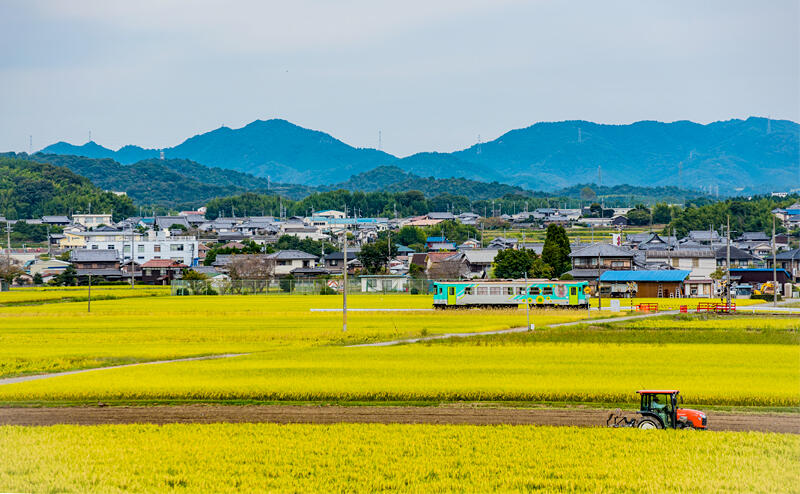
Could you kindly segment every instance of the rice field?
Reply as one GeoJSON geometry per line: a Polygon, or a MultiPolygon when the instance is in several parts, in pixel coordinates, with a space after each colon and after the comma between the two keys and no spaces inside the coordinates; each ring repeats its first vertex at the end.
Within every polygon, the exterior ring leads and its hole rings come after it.
{"type": "MultiPolygon", "coordinates": [[[[721,303],[720,298],[653,298],[635,297],[624,299],[613,299],[619,301],[621,310],[635,310],[639,304],[657,304],[659,310],[677,310],[682,306],[686,306],[688,310],[696,310],[699,303],[709,303],[716,304],[721,303]]],[[[732,302],[741,307],[760,304],[764,304],[766,301],[754,299],[737,299],[732,302]]],[[[611,299],[607,298],[602,298],[602,307],[611,307],[611,299]]],[[[590,301],[590,307],[598,307],[599,300],[593,297],[590,301]]]]}
{"type": "Polygon", "coordinates": [[[0,427],[0,446],[4,446],[0,467],[0,492],[136,492],[140,493],[181,492],[632,492],[652,493],[669,492],[797,492],[800,481],[800,436],[756,433],[714,433],[508,426],[379,425],[363,424],[314,425],[234,424],[196,425],[173,424],[164,426],[144,425],[21,427],[0,427]]]}
{"type": "MultiPolygon", "coordinates": [[[[88,287],[40,287],[36,288],[21,288],[0,293],[0,307],[17,305],[76,301],[74,302],[85,301],[89,299],[88,287]]],[[[109,300],[144,297],[166,296],[170,294],[169,287],[148,286],[132,288],[128,286],[93,286],[91,290],[92,301],[109,300]]]]}
{"type": "MultiPolygon", "coordinates": [[[[467,311],[349,312],[348,332],[342,333],[342,316],[340,312],[311,312],[312,308],[341,308],[341,297],[296,295],[232,296],[157,297],[121,299],[92,302],[92,313],[86,313],[86,303],[63,303],[32,306],[0,307],[0,377],[41,372],[48,372],[150,360],[158,360],[221,353],[257,352],[283,346],[308,346],[348,344],[456,332],[486,331],[525,326],[525,311],[519,310],[467,311]]],[[[431,297],[424,295],[355,295],[348,298],[350,308],[414,309],[431,307],[431,297]]],[[[538,326],[586,318],[586,312],[565,310],[533,310],[532,315],[538,326]]]]}

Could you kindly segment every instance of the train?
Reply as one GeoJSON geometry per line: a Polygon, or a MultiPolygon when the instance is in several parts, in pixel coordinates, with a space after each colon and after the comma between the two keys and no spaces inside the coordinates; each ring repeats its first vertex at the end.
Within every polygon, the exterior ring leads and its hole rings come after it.
{"type": "Polygon", "coordinates": [[[543,307],[554,306],[559,307],[588,308],[590,289],[587,281],[560,281],[540,279],[525,280],[460,281],[438,281],[433,284],[434,291],[433,306],[438,309],[473,307],[516,307],[526,302],[531,306],[543,307]]]}

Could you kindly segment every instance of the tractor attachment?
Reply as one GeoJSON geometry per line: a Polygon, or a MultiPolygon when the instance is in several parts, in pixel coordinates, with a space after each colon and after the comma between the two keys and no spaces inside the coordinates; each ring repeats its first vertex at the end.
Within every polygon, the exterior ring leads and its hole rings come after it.
{"type": "Polygon", "coordinates": [[[618,407],[614,412],[610,414],[606,422],[606,426],[614,428],[625,427],[635,427],[636,423],[636,418],[631,418],[629,419],[625,416],[624,416],[618,407]]]}

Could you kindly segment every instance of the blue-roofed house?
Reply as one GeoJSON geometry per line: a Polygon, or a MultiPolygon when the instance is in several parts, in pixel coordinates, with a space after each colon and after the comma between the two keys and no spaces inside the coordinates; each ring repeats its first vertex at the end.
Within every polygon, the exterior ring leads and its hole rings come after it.
{"type": "Polygon", "coordinates": [[[601,294],[609,296],[661,298],[679,298],[684,296],[684,283],[692,271],[688,270],[615,270],[603,272],[600,277],[601,294]]]}

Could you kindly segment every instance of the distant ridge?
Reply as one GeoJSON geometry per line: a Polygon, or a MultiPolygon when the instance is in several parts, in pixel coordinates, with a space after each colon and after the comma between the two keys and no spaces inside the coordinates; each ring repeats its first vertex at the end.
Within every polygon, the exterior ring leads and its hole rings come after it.
{"type": "MultiPolygon", "coordinates": [[[[441,178],[459,177],[486,182],[495,181],[529,189],[552,190],[580,183],[599,182],[598,166],[602,169],[602,185],[677,186],[718,190],[723,194],[758,192],[800,187],[800,126],[795,122],[751,117],[745,120],[720,121],[704,125],[686,121],[668,122],[642,121],[627,125],[609,125],[583,121],[546,122],[510,131],[494,140],[451,153],[419,153],[402,159],[378,150],[352,147],[326,133],[303,128],[284,120],[257,120],[239,129],[221,128],[192,137],[177,146],[164,150],[166,158],[187,159],[207,166],[235,170],[277,181],[317,186],[340,183],[342,179],[388,165],[419,176],[441,178]]],[[[44,153],[63,154],[112,159],[125,164],[158,157],[159,150],[127,145],[116,152],[92,142],[79,146],[60,142],[42,149],[44,153]]]]}

